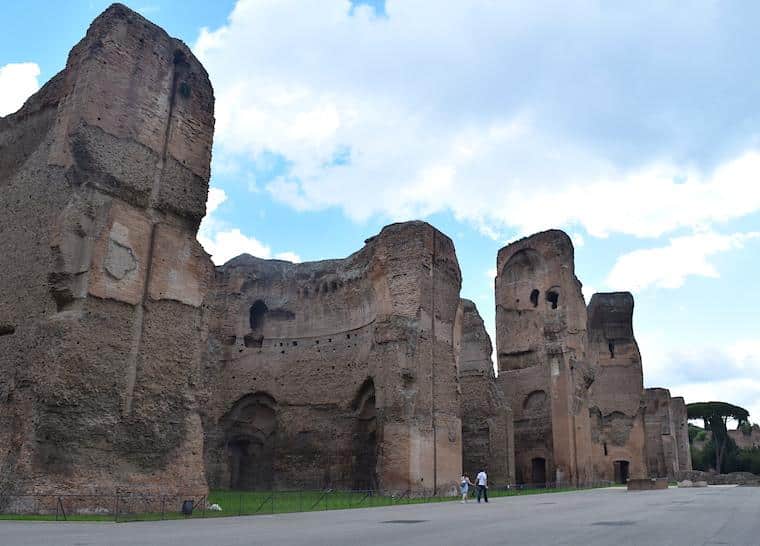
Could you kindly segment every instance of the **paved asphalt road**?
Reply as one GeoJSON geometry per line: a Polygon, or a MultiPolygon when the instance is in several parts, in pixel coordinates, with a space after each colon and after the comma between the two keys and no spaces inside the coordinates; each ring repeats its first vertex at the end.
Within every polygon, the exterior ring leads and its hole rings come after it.
{"type": "Polygon", "coordinates": [[[0,521],[0,545],[58,546],[111,545],[170,545],[193,546],[262,545],[283,546],[296,545],[329,546],[358,545],[441,546],[532,545],[615,546],[638,545],[760,545],[760,487],[716,487],[628,493],[620,488],[493,499],[488,505],[448,503],[263,516],[235,517],[216,519],[135,523],[72,523],[0,521]]]}

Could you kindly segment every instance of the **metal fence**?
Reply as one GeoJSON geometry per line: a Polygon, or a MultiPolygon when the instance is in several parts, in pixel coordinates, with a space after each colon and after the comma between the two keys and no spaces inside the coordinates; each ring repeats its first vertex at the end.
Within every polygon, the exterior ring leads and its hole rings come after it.
{"type": "MultiPolygon", "coordinates": [[[[372,490],[327,490],[213,491],[206,495],[159,495],[130,492],[96,495],[62,494],[0,494],[0,519],[32,519],[66,521],[112,521],[119,522],[270,514],[403,505],[422,503],[445,502],[461,498],[457,495],[433,495],[431,491],[406,491],[393,494],[381,494],[372,490]]],[[[554,490],[567,491],[611,486],[611,482],[595,482],[576,487],[566,483],[549,482],[544,484],[523,484],[488,487],[488,496],[492,498],[532,494],[554,490]]],[[[470,496],[475,497],[475,488],[471,488],[470,496]]]]}

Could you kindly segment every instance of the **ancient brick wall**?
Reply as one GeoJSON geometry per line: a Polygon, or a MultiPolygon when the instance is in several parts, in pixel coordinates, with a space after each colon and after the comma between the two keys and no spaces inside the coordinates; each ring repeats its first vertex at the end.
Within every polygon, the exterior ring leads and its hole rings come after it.
{"type": "Polygon", "coordinates": [[[515,444],[516,480],[524,482],[560,481],[565,482],[585,482],[591,480],[590,455],[591,447],[587,389],[593,379],[587,358],[586,308],[581,291],[581,285],[574,273],[574,250],[569,237],[561,231],[553,230],[533,235],[502,248],[498,253],[495,289],[498,380],[513,411],[515,444]]]}
{"type": "Polygon", "coordinates": [[[447,493],[458,480],[461,469],[461,427],[454,340],[461,276],[451,240],[424,222],[392,224],[346,259],[295,264],[243,255],[218,268],[215,287],[208,300],[211,330],[206,361],[206,380],[209,397],[205,418],[208,479],[214,486],[240,488],[299,487],[378,488],[385,491],[425,490],[447,493]],[[262,465],[255,476],[242,469],[262,465]]]}
{"type": "MultiPolygon", "coordinates": [[[[755,424],[746,432],[740,429],[732,430],[728,431],[729,436],[733,439],[739,448],[745,449],[760,448],[760,426],[755,424]]],[[[711,434],[708,430],[708,435],[711,434]]]]}
{"type": "Polygon", "coordinates": [[[588,356],[594,368],[594,381],[589,391],[590,401],[592,460],[595,478],[623,483],[629,478],[644,478],[648,476],[646,465],[646,442],[644,426],[643,377],[641,355],[634,335],[632,322],[634,306],[633,296],[627,292],[593,294],[588,307],[588,356]]]}
{"type": "Polygon", "coordinates": [[[462,298],[460,305],[461,338],[459,342],[458,363],[460,388],[462,393],[462,471],[473,479],[482,468],[487,470],[490,484],[501,486],[514,483],[514,435],[511,409],[497,383],[491,358],[492,344],[474,302],[462,298]]]}
{"type": "Polygon", "coordinates": [[[113,5],[94,21],[83,40],[72,49],[65,67],[16,113],[0,119],[0,254],[4,259],[0,274],[0,432],[0,491],[111,492],[118,487],[130,490],[201,492],[206,490],[202,454],[202,433],[195,387],[200,381],[202,329],[200,306],[213,270],[194,234],[205,211],[213,125],[213,93],[206,72],[184,44],[122,5],[113,5]]]}
{"type": "MultiPolygon", "coordinates": [[[[586,482],[610,471],[610,460],[629,460],[633,476],[642,432],[635,404],[642,371],[626,298],[586,310],[574,269],[572,243],[561,230],[540,233],[500,249],[496,282],[498,379],[491,368],[490,341],[473,304],[459,301],[461,277],[452,241],[424,221],[390,225],[348,258],[300,264],[241,256],[216,269],[194,237],[205,211],[213,129],[213,92],[206,72],[184,44],[122,5],[115,4],[98,17],[70,54],[66,66],[16,113],[0,119],[0,252],[0,462],[0,491],[71,493],[129,491],[200,494],[213,486],[240,488],[330,487],[449,493],[455,488],[463,465],[463,415],[465,471],[487,466],[492,482],[586,482]],[[590,413],[588,391],[598,371],[590,413]]],[[[689,465],[683,401],[653,389],[647,396],[645,427],[649,472],[668,474],[689,465]]]]}
{"type": "Polygon", "coordinates": [[[677,455],[677,469],[681,471],[688,471],[692,470],[692,463],[690,446],[688,432],[688,416],[685,401],[683,397],[671,397],[671,408],[677,455]]]}
{"type": "Polygon", "coordinates": [[[667,477],[674,480],[680,467],[678,456],[679,451],[670,393],[668,389],[660,388],[646,388],[645,393],[645,426],[647,442],[647,466],[650,477],[667,477]]]}

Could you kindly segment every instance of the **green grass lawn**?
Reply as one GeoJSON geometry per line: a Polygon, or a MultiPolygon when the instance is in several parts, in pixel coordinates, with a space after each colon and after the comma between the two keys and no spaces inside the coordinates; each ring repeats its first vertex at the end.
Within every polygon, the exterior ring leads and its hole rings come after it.
{"type": "MultiPolygon", "coordinates": [[[[438,502],[449,502],[460,500],[460,496],[448,497],[385,496],[363,492],[335,491],[276,491],[246,492],[222,490],[214,490],[209,495],[205,503],[196,498],[196,508],[190,518],[217,517],[331,510],[375,507],[438,502]],[[211,511],[207,508],[212,504],[221,505],[222,511],[211,511]]],[[[181,499],[170,499],[162,501],[134,501],[130,504],[125,502],[121,505],[118,521],[149,521],[167,519],[183,519],[188,518],[180,513],[181,499]]],[[[489,489],[489,497],[493,498],[562,492],[578,490],[575,487],[544,489],[489,489]]],[[[102,514],[81,514],[67,513],[65,521],[115,521],[114,513],[102,514]]],[[[34,515],[0,514],[0,520],[51,521],[56,519],[56,514],[34,515]]],[[[58,521],[63,521],[63,517],[59,512],[58,521]]],[[[69,506],[68,512],[75,511],[69,506]]]]}

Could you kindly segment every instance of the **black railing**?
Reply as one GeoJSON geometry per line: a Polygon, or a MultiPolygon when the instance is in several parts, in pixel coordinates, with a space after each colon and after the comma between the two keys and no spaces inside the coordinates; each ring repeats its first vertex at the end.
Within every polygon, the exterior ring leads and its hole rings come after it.
{"type": "MultiPolygon", "coordinates": [[[[450,496],[434,496],[431,491],[408,490],[382,494],[372,490],[339,490],[335,489],[282,491],[278,490],[256,491],[213,491],[207,495],[162,495],[120,491],[114,494],[0,494],[0,519],[33,519],[63,521],[113,521],[120,522],[250,515],[376,507],[453,501],[461,498],[452,487],[450,496]]],[[[595,482],[577,486],[565,483],[548,482],[541,484],[519,484],[489,487],[488,495],[493,498],[531,494],[554,491],[568,491],[611,486],[612,482],[595,482]]],[[[470,488],[470,496],[474,497],[476,488],[470,488]]]]}

